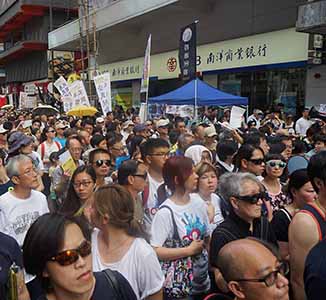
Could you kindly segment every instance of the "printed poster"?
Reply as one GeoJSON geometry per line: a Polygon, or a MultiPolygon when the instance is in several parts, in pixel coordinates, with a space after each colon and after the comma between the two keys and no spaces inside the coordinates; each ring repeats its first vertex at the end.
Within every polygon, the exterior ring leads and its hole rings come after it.
{"type": "Polygon", "coordinates": [[[107,113],[112,111],[111,87],[110,77],[110,74],[111,73],[107,72],[106,73],[94,77],[94,82],[101,107],[104,115],[108,114],[107,113]]]}

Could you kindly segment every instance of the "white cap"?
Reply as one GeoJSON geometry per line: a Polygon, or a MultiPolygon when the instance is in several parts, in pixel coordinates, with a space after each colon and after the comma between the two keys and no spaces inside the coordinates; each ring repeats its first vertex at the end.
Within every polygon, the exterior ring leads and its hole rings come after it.
{"type": "Polygon", "coordinates": [[[103,123],[105,121],[103,117],[99,117],[96,119],[96,123],[103,123]]]}
{"type": "Polygon", "coordinates": [[[2,134],[8,132],[8,130],[3,127],[3,124],[1,124],[0,127],[0,134],[2,134]]]}
{"type": "Polygon", "coordinates": [[[161,119],[157,121],[156,126],[158,128],[167,126],[169,124],[169,120],[167,119],[161,119]]]}

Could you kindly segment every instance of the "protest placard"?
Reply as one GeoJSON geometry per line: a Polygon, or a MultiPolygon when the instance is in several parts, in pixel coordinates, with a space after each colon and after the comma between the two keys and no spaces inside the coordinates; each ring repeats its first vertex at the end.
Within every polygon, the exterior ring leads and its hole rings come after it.
{"type": "Polygon", "coordinates": [[[99,100],[102,110],[105,115],[109,112],[112,111],[111,88],[110,77],[110,73],[106,72],[106,73],[94,77],[94,82],[99,100]]]}

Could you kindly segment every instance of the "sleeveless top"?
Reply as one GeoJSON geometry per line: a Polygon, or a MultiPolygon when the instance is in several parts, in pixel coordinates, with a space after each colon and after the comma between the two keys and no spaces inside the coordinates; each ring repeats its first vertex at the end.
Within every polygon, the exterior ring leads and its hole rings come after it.
{"type": "Polygon", "coordinates": [[[300,210],[301,213],[305,213],[311,216],[316,224],[318,229],[319,241],[323,240],[326,236],[326,218],[325,214],[317,205],[313,204],[306,204],[302,210],[300,210]]]}

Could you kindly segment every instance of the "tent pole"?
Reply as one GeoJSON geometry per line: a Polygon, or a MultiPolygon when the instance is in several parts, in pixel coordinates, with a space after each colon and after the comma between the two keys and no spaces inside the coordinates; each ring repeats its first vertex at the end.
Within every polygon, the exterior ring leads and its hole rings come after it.
{"type": "Polygon", "coordinates": [[[198,118],[198,114],[197,99],[197,93],[198,95],[197,86],[197,77],[196,75],[195,82],[195,107],[194,116],[196,123],[198,118]]]}

